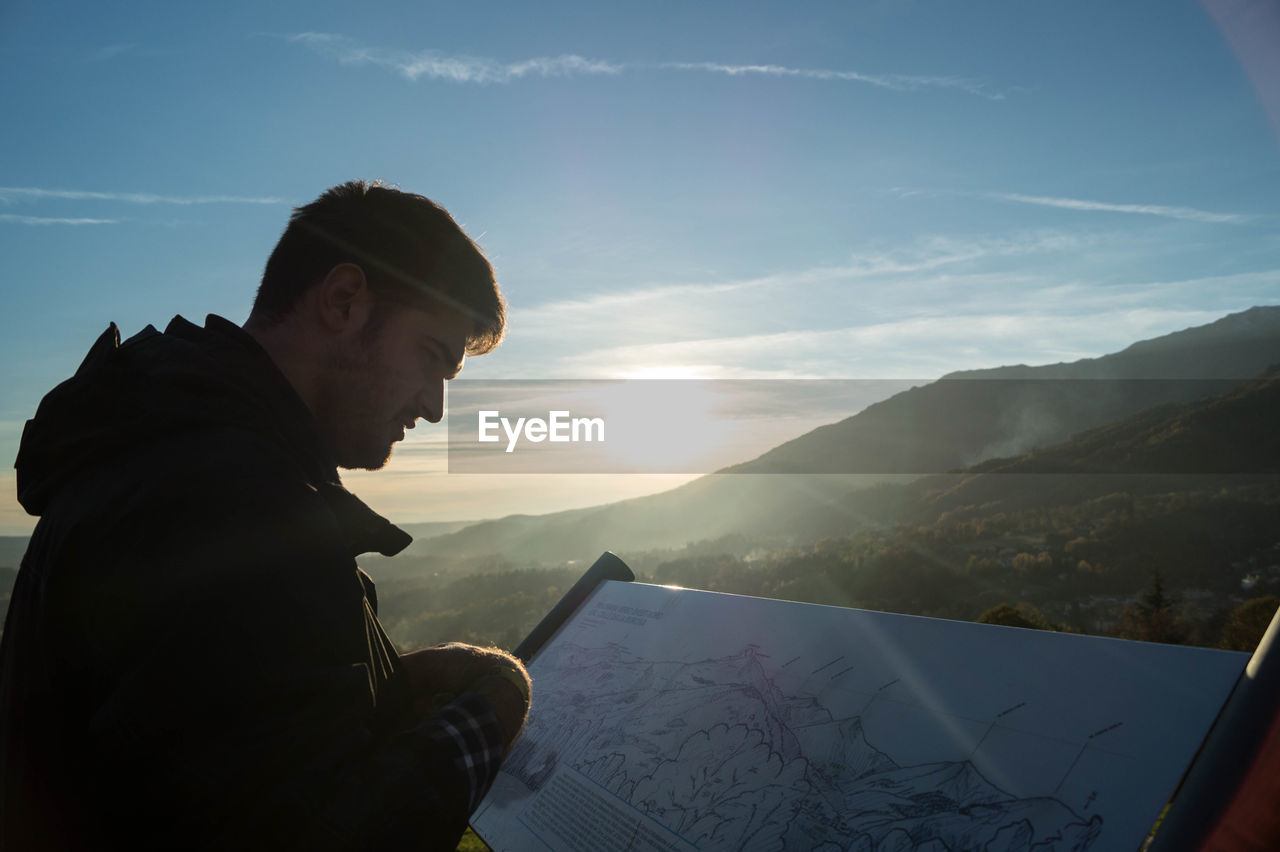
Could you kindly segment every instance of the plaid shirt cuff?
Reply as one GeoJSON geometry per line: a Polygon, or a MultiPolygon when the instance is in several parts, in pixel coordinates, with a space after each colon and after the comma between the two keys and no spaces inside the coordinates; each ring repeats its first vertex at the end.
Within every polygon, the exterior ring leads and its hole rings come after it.
{"type": "Polygon", "coordinates": [[[424,723],[428,735],[451,759],[460,776],[467,780],[469,791],[467,797],[468,814],[476,808],[496,776],[501,763],[503,746],[496,716],[485,701],[473,694],[464,693],[440,710],[424,723]]]}

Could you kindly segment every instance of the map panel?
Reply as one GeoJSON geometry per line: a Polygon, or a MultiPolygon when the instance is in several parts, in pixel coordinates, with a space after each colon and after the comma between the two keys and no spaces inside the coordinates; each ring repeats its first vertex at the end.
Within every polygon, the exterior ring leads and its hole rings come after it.
{"type": "Polygon", "coordinates": [[[969,850],[1130,850],[1138,848],[1248,661],[1246,654],[976,624],[609,581],[597,589],[529,664],[536,696],[526,729],[471,824],[494,850],[857,850],[861,852],[969,850]]]}

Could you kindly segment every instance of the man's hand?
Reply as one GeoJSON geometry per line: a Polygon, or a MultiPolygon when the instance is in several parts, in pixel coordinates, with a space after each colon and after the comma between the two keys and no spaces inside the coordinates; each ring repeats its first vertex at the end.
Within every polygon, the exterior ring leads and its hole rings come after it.
{"type": "Polygon", "coordinates": [[[530,704],[530,680],[522,664],[513,656],[496,648],[486,648],[460,643],[450,643],[400,655],[400,659],[406,673],[414,700],[414,710],[420,716],[428,715],[463,692],[472,692],[484,699],[494,711],[502,732],[505,755],[522,729],[530,704]]]}

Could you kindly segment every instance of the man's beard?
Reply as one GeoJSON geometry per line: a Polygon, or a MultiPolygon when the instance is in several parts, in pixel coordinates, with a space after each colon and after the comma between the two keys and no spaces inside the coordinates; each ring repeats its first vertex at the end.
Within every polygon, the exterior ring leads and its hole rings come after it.
{"type": "Polygon", "coordinates": [[[358,447],[353,444],[346,448],[343,455],[335,455],[335,463],[338,468],[374,471],[382,469],[389,462],[392,452],[392,441],[387,441],[383,443],[370,441],[358,447]]]}
{"type": "Polygon", "coordinates": [[[379,414],[380,371],[377,366],[370,345],[363,340],[355,353],[332,351],[327,362],[328,383],[324,386],[317,402],[316,416],[322,436],[336,465],[344,469],[379,470],[391,459],[392,437],[381,434],[384,428],[389,430],[391,424],[372,422],[379,414]]]}

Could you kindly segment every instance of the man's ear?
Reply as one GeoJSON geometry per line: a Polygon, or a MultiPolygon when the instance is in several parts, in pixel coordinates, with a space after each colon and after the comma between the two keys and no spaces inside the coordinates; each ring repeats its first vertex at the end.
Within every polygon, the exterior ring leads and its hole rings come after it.
{"type": "Polygon", "coordinates": [[[372,295],[363,268],[353,263],[343,263],[332,268],[317,288],[317,308],[320,320],[330,332],[341,333],[363,326],[372,305],[372,295]]]}

